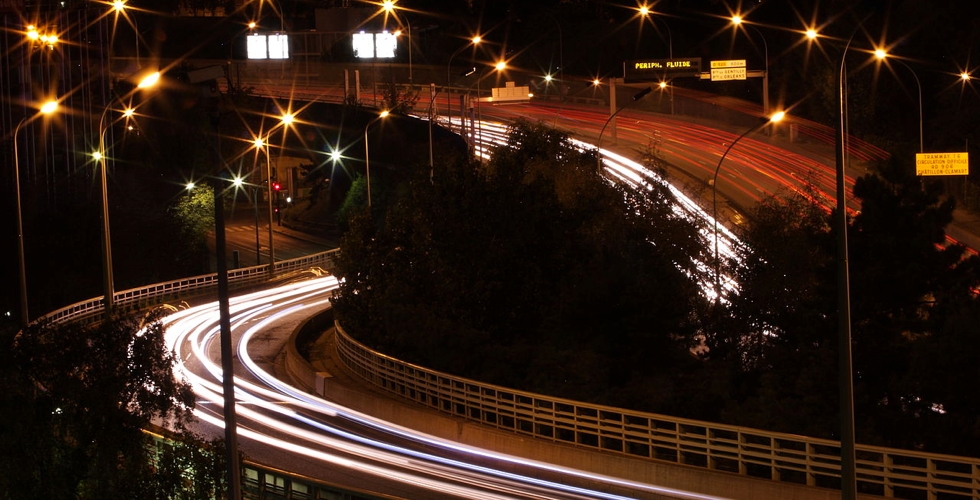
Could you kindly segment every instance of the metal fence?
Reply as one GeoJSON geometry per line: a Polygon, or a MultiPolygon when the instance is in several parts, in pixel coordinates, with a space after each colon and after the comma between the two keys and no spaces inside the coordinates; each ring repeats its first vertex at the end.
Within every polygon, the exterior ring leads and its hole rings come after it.
{"type": "MultiPolygon", "coordinates": [[[[635,458],[657,460],[785,482],[819,487],[840,488],[840,442],[588,404],[520,391],[445,374],[407,363],[372,350],[354,340],[337,324],[337,347],[340,359],[350,370],[369,383],[388,392],[455,416],[535,438],[576,445],[635,458]]],[[[911,499],[980,499],[980,459],[857,445],[857,473],[860,492],[888,497],[911,499]]]]}
{"type": "MultiPolygon", "coordinates": [[[[217,273],[180,279],[117,292],[113,296],[113,306],[117,311],[130,312],[145,310],[170,301],[185,300],[213,293],[217,291],[217,273]]],[[[38,321],[48,321],[56,323],[69,322],[96,322],[102,320],[104,312],[104,297],[97,297],[69,305],[42,316],[38,321]]],[[[331,272],[335,266],[334,260],[339,253],[339,248],[298,258],[276,262],[274,275],[278,277],[294,272],[319,267],[331,272]]],[[[236,290],[266,283],[270,278],[268,265],[228,270],[229,289],[236,290]]]]}

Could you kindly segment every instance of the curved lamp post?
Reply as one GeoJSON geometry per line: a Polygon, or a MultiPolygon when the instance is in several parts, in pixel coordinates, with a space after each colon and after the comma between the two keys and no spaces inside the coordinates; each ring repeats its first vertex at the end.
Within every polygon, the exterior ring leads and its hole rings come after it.
{"type": "MultiPolygon", "coordinates": [[[[135,16],[131,19],[134,32],[134,41],[136,60],[136,67],[138,68],[141,66],[140,61],[140,35],[135,17],[135,16]]],[[[128,20],[131,18],[123,12],[127,9],[126,0],[114,0],[112,3],[112,9],[116,12],[117,20],[120,13],[128,20]]]]}
{"type": "Polygon", "coordinates": [[[272,167],[271,164],[270,145],[267,140],[257,136],[252,142],[257,150],[265,150],[267,170],[266,177],[268,204],[268,212],[269,220],[268,229],[269,251],[270,256],[269,259],[270,266],[269,268],[270,276],[274,276],[275,256],[273,232],[273,205],[272,201],[273,193],[272,167]]]}
{"type": "MultiPolygon", "coordinates": [[[[106,156],[105,135],[108,127],[105,121],[107,116],[112,108],[112,101],[104,108],[99,121],[99,149],[91,155],[99,164],[101,188],[102,216],[102,233],[104,284],[104,307],[107,312],[112,308],[114,301],[114,286],[108,201],[107,192],[106,156]]],[[[146,76],[139,82],[135,91],[152,87],[158,82],[161,75],[156,71],[146,76]]],[[[132,116],[134,110],[128,109],[123,112],[126,117],[132,116]]]]}
{"type": "Polygon", "coordinates": [[[20,193],[18,137],[19,132],[24,125],[33,121],[41,116],[52,113],[57,110],[58,105],[57,101],[50,101],[42,105],[38,112],[32,116],[22,118],[16,126],[13,135],[13,143],[17,221],[19,267],[20,277],[21,324],[26,327],[29,322],[29,316],[26,280],[26,257],[24,247],[21,191],[20,193]]]}
{"type": "Polygon", "coordinates": [[[720,300],[721,295],[720,282],[720,263],[718,246],[719,238],[719,228],[717,210],[717,181],[720,170],[723,163],[728,154],[739,141],[749,134],[769,124],[781,121],[785,116],[785,112],[780,111],[772,116],[747,130],[735,139],[726,149],[720,158],[715,170],[712,182],[713,213],[714,237],[715,289],[716,298],[715,296],[716,305],[720,300]]]}
{"type": "Polygon", "coordinates": [[[847,101],[846,80],[847,76],[846,56],[854,35],[863,23],[859,23],[841,52],[841,58],[838,75],[839,81],[839,118],[835,154],[836,158],[835,179],[836,205],[835,222],[837,233],[838,309],[838,354],[840,417],[840,442],[841,500],[855,500],[857,496],[855,417],[854,413],[852,339],[849,288],[849,267],[845,179],[847,131],[847,101]]]}
{"type": "MultiPolygon", "coordinates": [[[[645,5],[638,9],[640,16],[650,19],[654,25],[659,18],[667,32],[668,50],[668,58],[673,60],[672,43],[672,34],[669,26],[666,20],[654,16],[655,13],[647,6],[645,5]]],[[[674,115],[674,96],[673,85],[669,85],[669,97],[671,109],[671,115],[674,115]]],[[[668,89],[667,77],[665,73],[664,79],[659,85],[662,90],[668,89]]]]}
{"type": "Polygon", "coordinates": [[[764,47],[764,63],[765,61],[763,77],[763,114],[769,116],[769,86],[768,82],[769,78],[769,70],[768,45],[765,37],[756,27],[744,22],[744,20],[739,14],[731,17],[732,24],[737,27],[745,25],[744,26],[751,29],[756,32],[763,43],[764,47]]]}
{"type": "MultiPolygon", "coordinates": [[[[918,96],[918,111],[919,125],[920,153],[924,153],[924,138],[923,117],[922,94],[922,88],[921,83],[915,71],[910,66],[900,59],[894,58],[893,60],[908,69],[914,78],[917,86],[918,96]]],[[[890,56],[884,49],[876,49],[874,53],[876,58],[879,60],[884,60],[890,56]]]]}
{"type": "Polygon", "coordinates": [[[472,45],[474,46],[479,44],[483,39],[479,36],[475,36],[469,40],[470,42],[457,49],[450,57],[447,64],[447,81],[446,85],[447,97],[447,116],[449,120],[449,125],[451,130],[452,125],[451,108],[452,100],[448,95],[451,84],[451,64],[454,57],[468,47],[472,45]]]}
{"type": "MultiPolygon", "coordinates": [[[[491,67],[486,69],[482,75],[477,78],[477,109],[479,125],[479,129],[478,130],[479,136],[473,138],[474,146],[474,153],[477,149],[476,143],[482,145],[482,105],[481,107],[482,98],[481,81],[485,78],[494,70],[498,73],[502,72],[507,69],[507,65],[506,61],[501,60],[491,67]]],[[[471,119],[471,133],[473,132],[472,127],[472,116],[471,119]]]]}
{"type": "Polygon", "coordinates": [[[601,161],[602,157],[601,150],[601,142],[603,133],[607,126],[617,115],[631,104],[641,99],[652,91],[652,87],[647,87],[633,96],[632,100],[618,109],[607,119],[602,128],[598,137],[596,146],[597,164],[597,171],[601,171],[601,161]]]}
{"type": "Polygon", "coordinates": [[[368,132],[372,124],[386,117],[390,114],[388,110],[383,110],[378,116],[368,122],[368,123],[365,127],[364,135],[365,153],[365,164],[367,184],[367,199],[369,209],[372,205],[370,175],[369,146],[368,132]]]}

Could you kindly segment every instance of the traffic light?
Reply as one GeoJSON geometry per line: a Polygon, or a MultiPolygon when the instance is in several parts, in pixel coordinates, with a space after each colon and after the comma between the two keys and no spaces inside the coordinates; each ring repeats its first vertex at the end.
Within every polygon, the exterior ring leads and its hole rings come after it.
{"type": "Polygon", "coordinates": [[[280,183],[276,182],[274,182],[273,185],[273,189],[278,192],[279,190],[280,192],[281,187],[280,183]]]}

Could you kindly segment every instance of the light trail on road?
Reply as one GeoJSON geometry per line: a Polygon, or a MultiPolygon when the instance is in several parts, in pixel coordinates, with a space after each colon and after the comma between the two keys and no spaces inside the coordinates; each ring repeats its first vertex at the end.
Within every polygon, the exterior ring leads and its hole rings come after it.
{"type": "MultiPolygon", "coordinates": [[[[488,451],[419,433],[354,411],[308,393],[271,374],[255,356],[263,357],[263,344],[270,329],[298,324],[327,306],[338,285],[336,278],[328,275],[232,298],[230,302],[231,326],[237,354],[235,386],[240,437],[322,463],[326,467],[342,468],[357,474],[400,483],[432,493],[432,498],[498,499],[593,498],[614,500],[638,497],[708,500],[717,498],[582,471],[488,451]],[[637,492],[628,497],[606,491],[602,488],[637,492]]],[[[199,401],[194,413],[203,422],[222,428],[222,373],[218,349],[219,320],[216,302],[179,311],[164,318],[168,346],[179,355],[174,375],[191,383],[199,401]]]]}
{"type": "MultiPolygon", "coordinates": [[[[682,191],[655,172],[647,168],[640,163],[608,149],[601,149],[599,153],[601,157],[601,163],[610,181],[622,183],[636,190],[651,191],[656,184],[666,186],[674,196],[677,201],[673,208],[675,215],[693,221],[700,229],[700,234],[706,248],[711,248],[714,244],[714,218],[682,191]]],[[[475,132],[467,134],[467,138],[473,143],[474,154],[483,159],[488,159],[493,149],[497,147],[507,147],[509,124],[493,121],[477,121],[472,128],[475,132]]],[[[725,224],[718,223],[718,254],[721,259],[740,262],[741,256],[739,249],[744,247],[743,243],[725,224]]],[[[702,292],[709,300],[714,300],[716,293],[714,264],[692,256],[692,263],[699,275],[691,277],[697,281],[702,292]]],[[[733,278],[727,274],[719,277],[722,299],[729,293],[737,291],[737,284],[733,278]]],[[[596,151],[596,145],[571,137],[569,142],[581,151],[596,151]]]]}

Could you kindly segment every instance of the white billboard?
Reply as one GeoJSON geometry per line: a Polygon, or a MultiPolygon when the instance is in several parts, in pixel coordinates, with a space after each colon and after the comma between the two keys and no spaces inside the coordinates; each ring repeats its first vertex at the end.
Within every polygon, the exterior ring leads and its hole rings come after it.
{"type": "Polygon", "coordinates": [[[363,31],[352,35],[352,45],[355,58],[363,59],[380,58],[387,59],[394,58],[397,50],[397,37],[392,33],[385,31],[378,33],[367,33],[363,31]]]}
{"type": "Polygon", "coordinates": [[[289,52],[288,35],[276,33],[272,35],[256,34],[247,37],[247,55],[248,59],[289,59],[289,52]]]}

